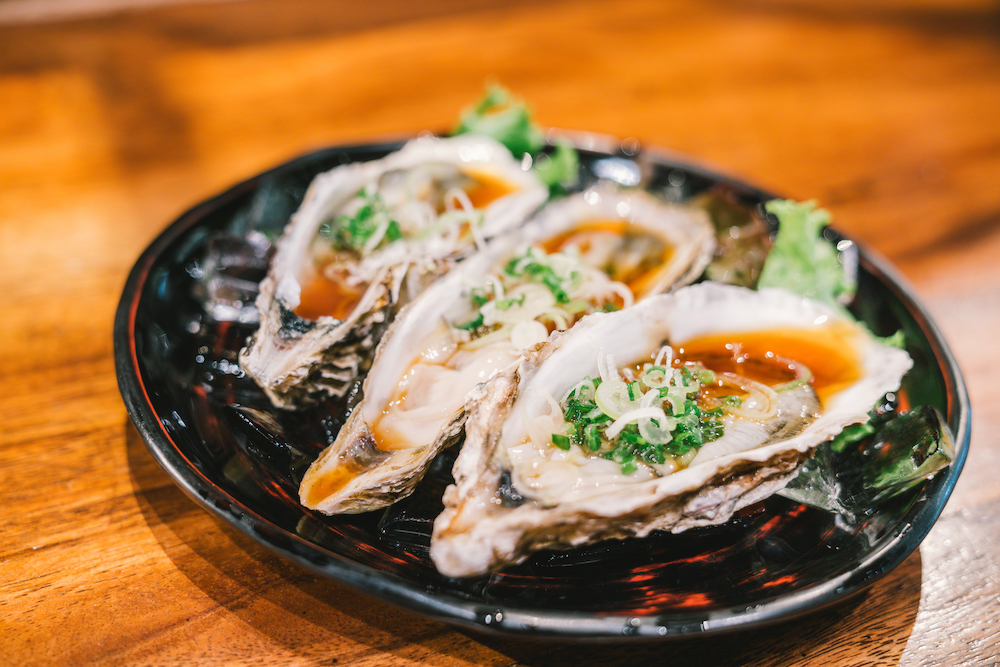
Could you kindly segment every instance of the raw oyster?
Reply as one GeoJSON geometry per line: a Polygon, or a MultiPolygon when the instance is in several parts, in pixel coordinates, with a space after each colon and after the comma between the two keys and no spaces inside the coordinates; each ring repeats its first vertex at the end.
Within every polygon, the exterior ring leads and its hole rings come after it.
{"type": "Polygon", "coordinates": [[[656,290],[666,289],[701,270],[714,248],[710,224],[704,213],[657,202],[643,193],[619,193],[608,190],[591,190],[551,204],[525,227],[493,244],[489,250],[471,257],[404,309],[389,329],[364,384],[365,399],[355,408],[336,440],[309,469],[300,486],[300,500],[305,506],[327,513],[356,513],[384,507],[409,494],[439,450],[457,441],[463,426],[465,396],[479,383],[519,361],[521,352],[539,344],[554,330],[566,330],[587,313],[609,308],[622,308],[656,290]]]}
{"type": "MultiPolygon", "coordinates": [[[[646,535],[653,530],[683,531],[688,528],[726,522],[735,511],[781,490],[816,447],[851,424],[866,421],[869,409],[884,393],[896,389],[912,362],[904,351],[882,345],[860,326],[830,308],[780,289],[755,290],[706,282],[652,298],[618,313],[593,315],[525,357],[517,367],[501,372],[472,392],[467,401],[466,440],[453,469],[455,482],[444,494],[445,511],[435,520],[430,555],[439,571],[448,576],[474,576],[523,560],[540,548],[567,548],[604,539],[646,535]],[[696,404],[711,412],[723,405],[723,436],[703,447],[672,450],[673,440],[666,438],[659,455],[636,444],[631,459],[619,452],[624,436],[612,452],[601,439],[594,450],[575,441],[538,443],[537,424],[548,419],[556,432],[584,378],[617,377],[618,365],[609,366],[605,353],[613,351],[616,364],[626,363],[625,374],[643,375],[653,359],[675,373],[713,371],[705,387],[747,374],[750,366],[761,366],[757,381],[768,389],[732,392],[731,388],[698,391],[696,404]],[[558,415],[551,405],[561,399],[558,415]]],[[[655,430],[682,416],[653,417],[641,411],[622,415],[603,431],[606,437],[622,420],[655,430]]],[[[684,381],[673,378],[668,394],[684,381]]],[[[706,427],[703,414],[692,426],[706,427]]]]}
{"type": "Polygon", "coordinates": [[[371,360],[373,347],[401,301],[407,300],[476,244],[520,223],[547,198],[548,190],[499,143],[484,137],[464,136],[447,139],[428,137],[409,141],[402,149],[380,160],[344,165],[316,177],[286,229],[256,302],[262,324],[239,356],[242,367],[261,386],[277,407],[297,408],[330,396],[341,396],[371,360]]]}
{"type": "Polygon", "coordinates": [[[613,279],[625,283],[638,299],[684,286],[699,277],[711,259],[715,248],[714,227],[703,209],[665,203],[643,191],[614,189],[598,186],[550,204],[539,212],[522,231],[522,242],[539,244],[548,252],[574,251],[580,254],[586,264],[603,270],[613,279]]]}

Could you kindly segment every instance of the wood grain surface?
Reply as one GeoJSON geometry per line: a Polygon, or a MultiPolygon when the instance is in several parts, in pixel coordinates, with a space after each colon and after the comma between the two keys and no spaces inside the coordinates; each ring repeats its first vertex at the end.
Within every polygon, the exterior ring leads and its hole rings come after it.
{"type": "Polygon", "coordinates": [[[310,0],[249,0],[94,12],[83,18],[0,24],[0,500],[0,664],[465,665],[1000,665],[1000,407],[993,379],[1000,373],[1000,8],[993,0],[918,0],[588,1],[492,3],[481,0],[322,2],[310,0]],[[626,647],[583,646],[478,637],[393,607],[312,574],[271,554],[190,502],[151,458],[125,412],[115,380],[110,329],[127,272],[143,249],[181,211],[244,177],[315,147],[447,128],[488,79],[497,79],[529,100],[542,124],[638,138],[795,198],[815,198],[833,213],[837,227],[895,263],[934,315],[958,357],[973,399],[973,439],[968,463],[946,511],[917,552],[861,596],[836,608],[763,630],[723,638],[626,647]]]}

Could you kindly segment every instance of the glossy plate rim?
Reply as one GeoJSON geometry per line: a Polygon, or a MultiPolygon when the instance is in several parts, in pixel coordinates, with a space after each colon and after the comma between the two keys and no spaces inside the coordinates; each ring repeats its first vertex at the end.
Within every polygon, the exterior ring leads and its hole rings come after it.
{"type": "MultiPolygon", "coordinates": [[[[400,578],[340,556],[279,527],[219,487],[187,458],[158,419],[140,372],[135,340],[136,316],[143,290],[162,252],[214,210],[255,189],[262,178],[332,151],[390,150],[401,145],[398,141],[334,146],[306,153],[247,179],[187,210],[165,229],[138,258],[126,282],[115,316],[113,339],[117,380],[128,414],[153,457],[186,494],[206,509],[275,553],[313,571],[372,596],[463,629],[499,636],[517,635],[560,639],[608,641],[664,640],[684,637],[716,635],[778,623],[794,616],[836,605],[859,593],[896,567],[917,548],[944,509],[967,456],[972,429],[969,396],[956,360],[938,328],[905,280],[884,260],[859,244],[860,265],[887,288],[918,324],[928,342],[947,389],[947,421],[955,437],[956,455],[951,465],[928,482],[903,517],[893,535],[847,572],[757,605],[650,616],[538,610],[471,602],[451,594],[431,593],[400,578]]],[[[643,148],[643,156],[662,165],[675,166],[720,183],[731,184],[766,199],[773,197],[760,188],[701,166],[680,155],[654,148],[643,148]]],[[[577,132],[570,137],[578,148],[611,153],[619,144],[604,135],[577,132]]]]}

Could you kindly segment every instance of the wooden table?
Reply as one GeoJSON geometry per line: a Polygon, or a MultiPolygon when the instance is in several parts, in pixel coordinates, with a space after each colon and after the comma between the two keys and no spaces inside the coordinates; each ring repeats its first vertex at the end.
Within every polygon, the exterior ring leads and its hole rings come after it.
{"type": "Polygon", "coordinates": [[[1000,27],[1000,7],[989,0],[716,1],[522,2],[502,7],[480,0],[428,0],[421,9],[398,0],[358,3],[303,0],[247,0],[26,20],[15,3],[0,3],[0,499],[0,663],[11,664],[535,665],[939,665],[997,664],[1000,647],[1000,403],[993,378],[1000,370],[1000,27]],[[244,177],[313,147],[446,128],[492,77],[528,98],[542,124],[598,131],[672,149],[795,198],[815,198],[833,213],[838,227],[896,263],[938,320],[964,369],[974,408],[972,454],[945,513],[917,552],[855,601],[792,623],[729,638],[627,647],[576,646],[474,637],[374,600],[285,562],[195,506],[153,462],[125,412],[114,377],[111,333],[114,310],[128,271],[140,252],[180,211],[244,177]]]}

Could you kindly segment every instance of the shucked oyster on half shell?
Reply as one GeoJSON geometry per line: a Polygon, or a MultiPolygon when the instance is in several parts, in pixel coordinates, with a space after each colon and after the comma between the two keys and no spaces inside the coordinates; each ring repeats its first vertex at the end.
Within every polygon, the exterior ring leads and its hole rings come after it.
{"type": "Polygon", "coordinates": [[[554,330],[568,329],[585,314],[610,307],[623,308],[657,290],[665,290],[700,273],[715,248],[711,225],[704,212],[659,202],[644,193],[623,193],[597,188],[552,203],[527,224],[493,243],[488,250],[470,257],[402,310],[382,341],[364,385],[364,400],[355,408],[337,438],[310,467],[300,486],[300,499],[304,506],[327,513],[356,513],[382,508],[411,493],[436,453],[456,441],[462,432],[466,394],[495,373],[518,363],[521,353],[541,343],[554,330]]]}
{"type": "Polygon", "coordinates": [[[373,348],[401,300],[405,301],[477,244],[519,224],[548,197],[548,189],[498,142],[482,136],[446,138],[423,137],[409,142],[400,150],[378,160],[344,165],[316,176],[279,242],[277,250],[256,302],[262,324],[240,354],[241,367],[260,385],[278,408],[298,408],[330,396],[342,396],[371,359],[373,348]]]}
{"type": "Polygon", "coordinates": [[[877,399],[897,388],[912,362],[904,351],[882,345],[864,328],[826,306],[779,289],[755,290],[704,282],[650,299],[622,312],[590,316],[473,391],[467,401],[466,438],[453,470],[456,483],[445,491],[443,513],[435,520],[430,554],[439,572],[448,576],[476,576],[522,560],[541,548],[566,548],[610,538],[641,537],[654,530],[682,531],[691,527],[724,523],[735,511],[781,490],[816,447],[850,424],[864,422],[877,399]],[[598,420],[605,411],[621,415],[575,434],[568,426],[572,411],[598,420]],[[659,439],[657,431],[684,423],[690,428],[659,439]],[[601,400],[601,388],[628,387],[630,394],[607,392],[601,400]],[[683,416],[674,411],[686,393],[690,401],[683,416]],[[704,446],[681,447],[692,439],[705,441],[704,446]],[[650,441],[666,443],[650,449],[650,441]],[[617,441],[608,436],[617,427],[617,441]]]}

